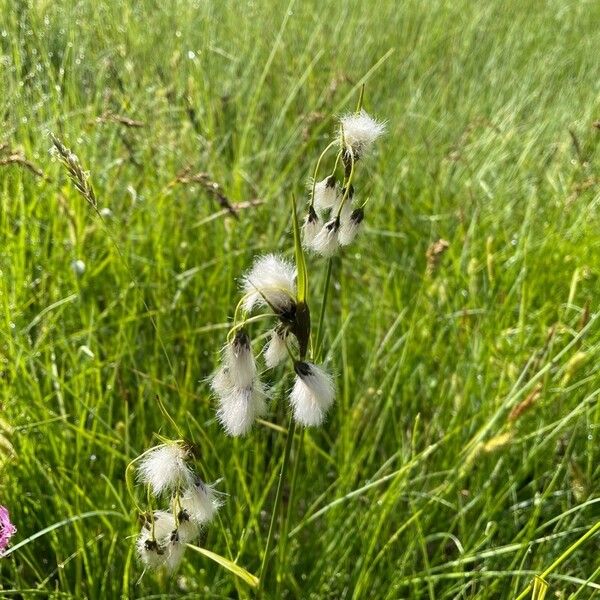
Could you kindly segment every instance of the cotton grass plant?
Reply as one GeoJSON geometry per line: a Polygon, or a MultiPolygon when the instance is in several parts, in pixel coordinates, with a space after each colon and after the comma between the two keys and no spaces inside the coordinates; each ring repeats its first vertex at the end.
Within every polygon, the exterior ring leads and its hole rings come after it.
{"type": "MultiPolygon", "coordinates": [[[[321,427],[335,404],[336,382],[330,367],[322,363],[322,333],[331,279],[332,257],[354,241],[360,231],[364,218],[364,203],[359,202],[355,193],[356,164],[366,157],[376,141],[385,131],[385,124],[374,119],[362,108],[364,88],[362,88],[356,112],[340,117],[335,138],[318,157],[309,189],[310,193],[305,215],[300,226],[295,198],[292,202],[293,261],[284,255],[269,253],[255,257],[253,264],[240,278],[241,297],[234,312],[233,324],[222,352],[221,364],[211,380],[211,387],[217,403],[217,416],[226,434],[234,437],[248,435],[256,421],[268,415],[271,392],[262,380],[257,358],[261,355],[266,371],[279,370],[272,376],[278,381],[287,382],[290,376],[294,378],[287,396],[291,416],[288,424],[280,474],[260,574],[260,582],[263,587],[268,577],[268,568],[296,427],[321,427]],[[325,274],[316,331],[313,330],[309,296],[309,263],[305,251],[315,255],[314,268],[324,268],[325,274]],[[270,326],[265,347],[254,350],[250,334],[251,328],[264,327],[266,322],[270,326]],[[327,155],[336,150],[327,177],[319,180],[327,155]],[[290,370],[277,369],[287,363],[290,370]]],[[[285,547],[287,531],[284,526],[279,537],[280,546],[285,547]]]]}

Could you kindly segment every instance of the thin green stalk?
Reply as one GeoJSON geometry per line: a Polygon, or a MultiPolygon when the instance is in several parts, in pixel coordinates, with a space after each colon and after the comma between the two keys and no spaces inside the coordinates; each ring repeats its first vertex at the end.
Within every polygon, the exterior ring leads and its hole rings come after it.
{"type": "MultiPolygon", "coordinates": [[[[565,560],[580,546],[586,541],[593,536],[596,532],[600,530],[600,521],[598,521],[591,529],[574,543],[549,566],[539,577],[543,580],[557,567],[565,560]]],[[[533,583],[530,583],[515,600],[523,600],[532,589],[533,583]]]]}
{"type": "Polygon", "coordinates": [[[261,567],[259,579],[259,590],[263,590],[272,545],[274,532],[282,496],[283,487],[287,472],[293,439],[295,432],[295,421],[290,417],[290,424],[288,430],[285,448],[279,478],[273,510],[267,539],[261,567]]]}
{"type": "Polygon", "coordinates": [[[323,294],[316,335],[313,356],[313,361],[318,361],[320,357],[323,335],[323,331],[324,319],[331,278],[333,260],[329,257],[327,264],[323,294]]]}
{"type": "Polygon", "coordinates": [[[300,460],[300,456],[302,451],[304,438],[304,429],[301,429],[297,446],[297,450],[293,466],[289,497],[282,525],[282,529],[280,539],[280,549],[277,567],[277,578],[276,597],[280,598],[280,588],[282,580],[281,572],[285,573],[286,559],[286,553],[290,520],[293,504],[294,496],[299,468],[300,460]]]}
{"type": "MultiPolygon", "coordinates": [[[[299,438],[290,487],[290,494],[286,512],[284,518],[280,540],[280,547],[279,562],[277,572],[277,587],[276,596],[279,597],[281,581],[280,571],[285,569],[285,554],[289,529],[290,517],[292,509],[295,489],[298,473],[301,453],[303,448],[304,436],[304,430],[301,430],[299,438]]],[[[312,359],[317,362],[320,358],[323,336],[323,328],[325,312],[329,293],[332,269],[332,258],[327,260],[327,266],[320,312],[317,329],[315,344],[312,359]]]]}

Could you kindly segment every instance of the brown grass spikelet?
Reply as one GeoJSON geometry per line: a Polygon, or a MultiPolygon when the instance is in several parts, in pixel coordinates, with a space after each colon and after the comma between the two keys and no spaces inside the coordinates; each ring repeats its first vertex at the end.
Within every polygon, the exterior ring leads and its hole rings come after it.
{"type": "Polygon", "coordinates": [[[509,422],[513,423],[525,412],[535,404],[541,393],[542,389],[542,385],[538,384],[528,395],[528,396],[513,408],[508,417],[509,422]]]}
{"type": "Polygon", "coordinates": [[[446,240],[441,238],[430,244],[426,252],[427,266],[427,273],[429,276],[433,275],[438,266],[443,255],[447,250],[451,244],[446,240]]]}
{"type": "Polygon", "coordinates": [[[98,203],[91,183],[89,179],[89,175],[82,167],[78,157],[61,142],[54,134],[50,133],[53,144],[55,154],[63,165],[67,170],[69,177],[76,188],[79,192],[94,209],[98,212],[98,203]]]}

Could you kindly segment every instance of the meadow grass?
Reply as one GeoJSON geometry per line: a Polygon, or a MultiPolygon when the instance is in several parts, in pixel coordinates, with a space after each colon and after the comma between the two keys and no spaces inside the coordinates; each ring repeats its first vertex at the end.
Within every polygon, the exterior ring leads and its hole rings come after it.
{"type": "MultiPolygon", "coordinates": [[[[293,502],[286,484],[281,503],[290,507],[287,544],[275,537],[265,597],[330,599],[347,598],[513,598],[599,521],[600,332],[597,301],[600,278],[598,147],[600,4],[594,0],[313,2],[37,2],[0,0],[0,296],[1,339],[0,498],[18,529],[11,554],[0,560],[0,596],[8,598],[253,598],[252,589],[201,554],[190,552],[176,577],[142,574],[135,556],[136,514],[125,484],[125,466],[157,440],[153,433],[176,437],[156,398],[201,450],[202,475],[228,496],[201,545],[259,573],[285,441],[285,429],[258,425],[246,439],[228,439],[218,425],[206,378],[215,368],[239,294],[236,279],[257,253],[278,250],[291,254],[290,197],[302,194],[319,152],[331,137],[336,116],[354,107],[359,86],[366,81],[365,109],[388,121],[388,133],[358,177],[357,188],[368,198],[366,230],[358,242],[333,262],[331,299],[324,327],[324,349],[338,375],[338,399],[323,429],[306,431],[291,453],[296,469],[293,502]],[[78,155],[91,180],[99,208],[110,208],[114,216],[102,220],[77,191],[51,153],[50,131],[78,155]],[[233,203],[257,200],[232,217],[222,200],[233,203]],[[450,244],[439,256],[429,247],[442,238],[450,244]],[[74,273],[74,260],[85,261],[85,273],[74,273]],[[220,184],[220,201],[206,181],[220,184]]],[[[546,577],[549,597],[591,599],[600,589],[598,537],[587,540],[546,577]]],[[[288,379],[275,382],[275,398],[267,421],[286,425],[288,379]]],[[[319,260],[310,258],[311,293],[318,300],[325,273],[319,260]]]]}

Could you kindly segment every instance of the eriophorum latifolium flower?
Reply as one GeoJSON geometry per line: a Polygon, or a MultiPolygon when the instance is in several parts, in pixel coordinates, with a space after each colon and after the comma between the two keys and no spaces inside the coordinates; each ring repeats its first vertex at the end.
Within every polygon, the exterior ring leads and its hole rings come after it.
{"type": "Polygon", "coordinates": [[[9,544],[10,539],[17,531],[15,526],[11,523],[9,513],[7,508],[3,506],[0,506],[0,558],[4,553],[9,544]]]}
{"type": "Polygon", "coordinates": [[[162,569],[170,573],[174,572],[182,561],[187,544],[195,542],[199,536],[201,529],[213,519],[220,505],[213,487],[203,482],[190,465],[192,454],[190,446],[183,442],[177,441],[162,444],[149,449],[135,461],[137,465],[137,481],[148,487],[148,496],[154,496],[157,503],[162,501],[166,505],[164,509],[151,508],[141,515],[142,526],[136,542],[138,556],[146,569],[155,570],[162,569]]]}
{"type": "MultiPolygon", "coordinates": [[[[257,419],[266,413],[268,390],[261,382],[249,332],[250,324],[263,319],[270,319],[276,323],[267,334],[268,340],[262,352],[266,369],[273,369],[290,359],[296,377],[289,398],[294,420],[305,427],[321,426],[335,399],[335,382],[323,365],[314,364],[315,350],[312,346],[310,311],[305,298],[298,295],[297,266],[284,256],[270,253],[255,258],[252,266],[241,278],[242,297],[235,312],[233,325],[223,352],[221,365],[211,379],[211,388],[218,401],[217,417],[228,434],[234,436],[246,435],[257,419]],[[261,308],[266,312],[258,315],[252,313],[261,308]]],[[[340,117],[338,135],[319,157],[311,184],[310,200],[302,228],[302,246],[324,257],[332,257],[340,247],[350,245],[359,233],[365,216],[364,203],[358,203],[355,191],[355,167],[357,162],[368,154],[374,143],[385,132],[385,124],[376,120],[359,107],[357,112],[340,117]],[[319,180],[319,170],[327,152],[337,148],[337,156],[328,175],[319,180]]]]}
{"type": "Polygon", "coordinates": [[[364,206],[354,196],[356,162],[368,154],[376,140],[385,132],[386,124],[371,117],[363,108],[356,112],[342,116],[339,121],[339,129],[338,140],[331,143],[323,153],[319,159],[314,177],[310,185],[311,195],[307,213],[303,225],[303,243],[305,248],[325,257],[332,257],[341,246],[349,246],[360,232],[365,215],[364,206]],[[329,149],[337,147],[338,153],[330,174],[322,180],[318,180],[318,171],[322,160],[329,149]],[[338,169],[343,164],[343,181],[338,181],[338,169]]]}

